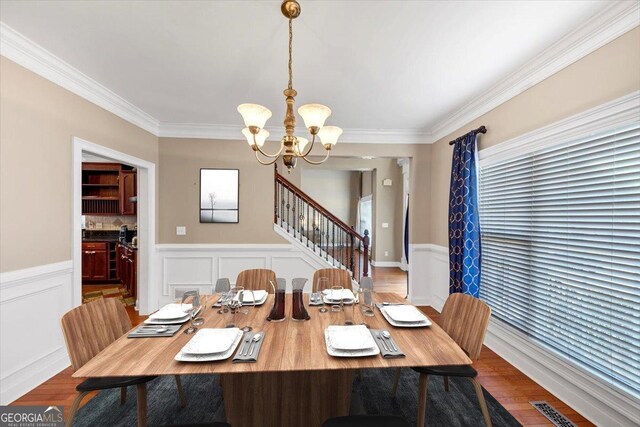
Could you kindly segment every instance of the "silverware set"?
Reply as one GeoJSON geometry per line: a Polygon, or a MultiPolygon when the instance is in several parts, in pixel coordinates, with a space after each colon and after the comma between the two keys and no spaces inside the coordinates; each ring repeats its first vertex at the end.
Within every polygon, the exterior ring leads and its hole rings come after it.
{"type": "Polygon", "coordinates": [[[397,346],[391,337],[390,333],[386,330],[384,330],[384,331],[376,333],[378,339],[381,343],[384,349],[389,352],[398,352],[399,350],[397,346]]]}
{"type": "Polygon", "coordinates": [[[254,335],[249,339],[243,340],[243,344],[237,354],[242,357],[252,357],[254,351],[257,347],[258,342],[264,337],[264,332],[259,332],[254,335]]]}

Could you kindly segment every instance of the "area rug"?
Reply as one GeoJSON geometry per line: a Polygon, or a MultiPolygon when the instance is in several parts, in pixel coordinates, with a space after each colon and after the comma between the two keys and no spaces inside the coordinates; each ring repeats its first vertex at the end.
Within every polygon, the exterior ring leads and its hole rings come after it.
{"type": "MultiPolygon", "coordinates": [[[[188,404],[184,410],[180,408],[175,381],[172,376],[158,378],[148,384],[148,426],[162,426],[225,421],[224,404],[218,375],[184,375],[182,380],[188,404]]],[[[415,426],[417,405],[418,374],[410,369],[403,369],[398,395],[395,399],[390,395],[395,371],[391,369],[363,370],[362,379],[354,380],[351,409],[351,414],[376,414],[399,415],[415,426]]],[[[430,377],[429,382],[426,426],[475,427],[484,425],[483,419],[473,387],[466,379],[450,378],[450,392],[444,390],[442,378],[430,377]]],[[[84,406],[76,416],[73,426],[133,426],[137,425],[135,387],[130,387],[126,404],[120,406],[120,391],[116,389],[101,392],[84,406]]],[[[516,419],[485,390],[485,397],[494,426],[520,426],[516,419]]]]}
{"type": "Polygon", "coordinates": [[[115,298],[122,302],[126,306],[135,306],[135,298],[131,297],[128,291],[123,287],[115,287],[101,290],[97,290],[88,292],[83,292],[82,296],[84,304],[96,300],[106,298],[115,298]]]}

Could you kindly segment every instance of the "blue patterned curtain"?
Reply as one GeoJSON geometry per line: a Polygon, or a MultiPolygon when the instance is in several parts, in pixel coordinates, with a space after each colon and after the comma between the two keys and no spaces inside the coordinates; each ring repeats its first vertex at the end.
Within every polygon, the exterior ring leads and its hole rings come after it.
{"type": "Polygon", "coordinates": [[[477,133],[473,132],[456,141],[454,147],[452,165],[449,208],[449,219],[450,293],[465,293],[479,298],[481,267],[481,250],[480,231],[478,211],[476,155],[477,133]]]}

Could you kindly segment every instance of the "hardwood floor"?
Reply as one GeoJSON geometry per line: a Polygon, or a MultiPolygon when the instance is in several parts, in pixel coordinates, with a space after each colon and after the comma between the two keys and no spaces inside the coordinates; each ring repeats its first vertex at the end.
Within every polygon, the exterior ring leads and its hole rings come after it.
{"type": "MultiPolygon", "coordinates": [[[[552,425],[549,421],[530,405],[528,401],[545,400],[570,419],[579,427],[592,426],[592,424],[566,404],[547,391],[492,351],[483,346],[481,357],[474,365],[479,374],[479,380],[485,389],[495,397],[517,420],[525,426],[548,426],[552,425]]],[[[51,405],[64,406],[67,413],[76,393],[74,388],[82,381],[71,377],[73,371],[69,367],[12,403],[12,405],[51,405]]],[[[404,297],[406,293],[406,273],[397,268],[371,268],[375,289],[380,291],[397,292],[404,297]]],[[[420,308],[435,321],[439,321],[439,313],[431,307],[420,308]]],[[[128,311],[133,324],[138,324],[144,320],[145,316],[138,316],[135,310],[128,311]]],[[[135,398],[130,394],[129,398],[135,398]]],[[[84,403],[90,399],[86,398],[84,403]]]]}

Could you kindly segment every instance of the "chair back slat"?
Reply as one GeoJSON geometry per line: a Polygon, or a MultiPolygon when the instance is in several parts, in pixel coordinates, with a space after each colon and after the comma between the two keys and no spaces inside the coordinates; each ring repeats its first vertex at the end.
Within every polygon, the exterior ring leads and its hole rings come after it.
{"type": "Polygon", "coordinates": [[[124,306],[120,301],[114,298],[108,298],[94,301],[75,308],[65,314],[61,321],[63,333],[73,369],[77,370],[90,360],[105,348],[126,333],[131,329],[131,322],[124,306]]]}
{"type": "Polygon", "coordinates": [[[458,293],[450,295],[445,303],[442,312],[442,328],[469,356],[473,361],[479,358],[488,324],[491,313],[490,307],[484,302],[469,295],[458,293]]]}
{"type": "Polygon", "coordinates": [[[318,292],[317,287],[317,281],[320,277],[324,277],[328,278],[330,286],[341,286],[345,289],[352,290],[352,283],[350,274],[348,270],[333,268],[327,268],[325,269],[320,269],[315,271],[313,278],[313,284],[312,286],[313,292],[318,292]]]}
{"type": "Polygon", "coordinates": [[[274,293],[269,281],[273,281],[276,285],[276,276],[275,272],[269,269],[250,269],[239,272],[236,281],[236,286],[241,286],[247,290],[265,290],[270,293],[274,293]]]}

